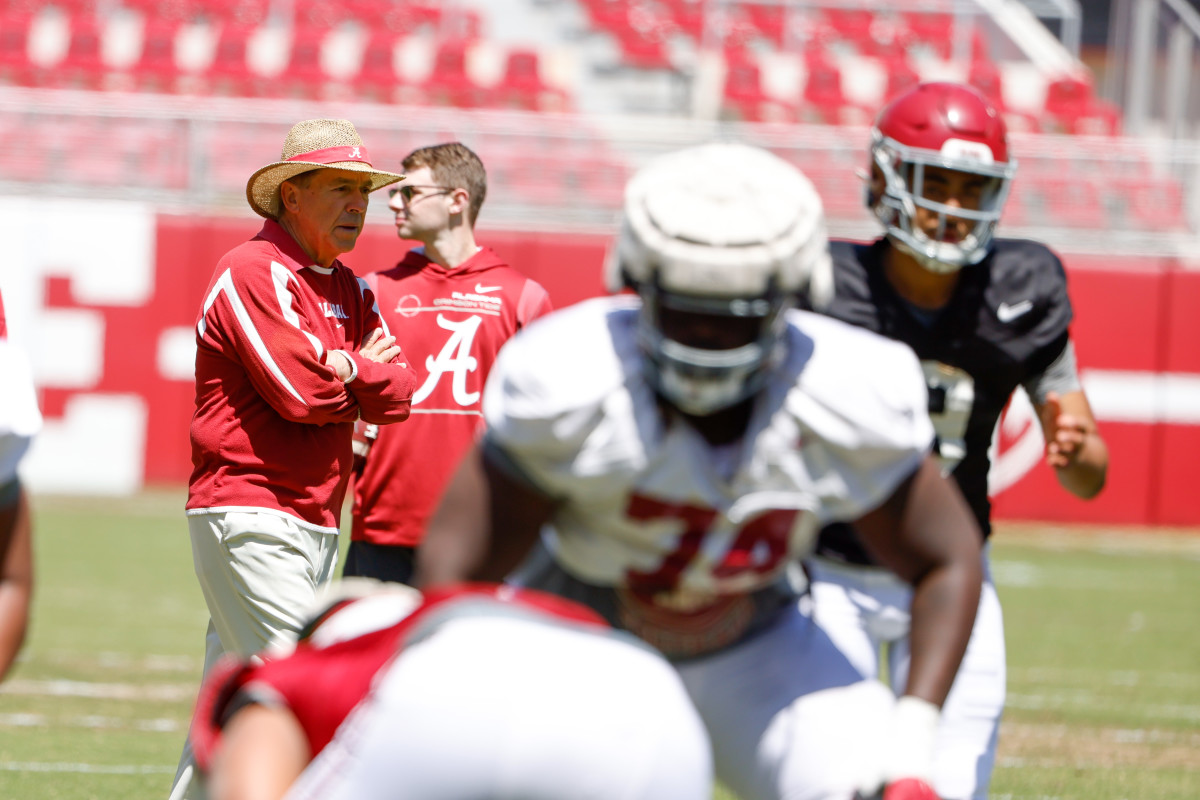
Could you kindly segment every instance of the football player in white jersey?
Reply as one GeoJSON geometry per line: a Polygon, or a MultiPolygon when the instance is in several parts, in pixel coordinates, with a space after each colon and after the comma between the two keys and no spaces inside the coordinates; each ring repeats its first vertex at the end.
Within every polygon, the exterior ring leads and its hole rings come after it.
{"type": "Polygon", "coordinates": [[[681,150],[655,160],[630,180],[612,269],[637,294],[590,300],[539,319],[504,345],[484,393],[485,434],[458,468],[418,554],[418,582],[427,587],[465,578],[510,579],[582,602],[654,646],[674,662],[710,733],[717,776],[741,798],[847,798],[885,788],[887,800],[933,798],[927,782],[939,709],[966,645],[981,584],[979,532],[959,492],[943,478],[929,452],[933,439],[921,369],[908,348],[833,320],[790,310],[791,299],[829,259],[822,205],[810,182],[792,166],[764,150],[736,144],[711,144],[681,150]],[[913,584],[913,666],[901,699],[859,675],[799,607],[788,567],[811,550],[817,529],[832,520],[855,520],[877,557],[913,584]]]}

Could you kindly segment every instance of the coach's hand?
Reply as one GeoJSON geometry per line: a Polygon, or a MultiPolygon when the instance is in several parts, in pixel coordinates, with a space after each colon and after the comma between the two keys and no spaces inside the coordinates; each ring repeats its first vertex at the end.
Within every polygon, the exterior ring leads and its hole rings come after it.
{"type": "Polygon", "coordinates": [[[383,334],[382,328],[377,328],[372,332],[359,352],[366,359],[379,363],[389,363],[396,357],[401,355],[402,351],[394,336],[383,334]]]}

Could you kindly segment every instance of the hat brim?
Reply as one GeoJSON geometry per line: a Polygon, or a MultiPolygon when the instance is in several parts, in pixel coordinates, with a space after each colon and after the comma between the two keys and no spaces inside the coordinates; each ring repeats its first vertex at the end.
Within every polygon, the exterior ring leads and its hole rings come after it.
{"type": "Polygon", "coordinates": [[[279,161],[260,168],[247,181],[246,194],[248,203],[257,214],[269,219],[277,219],[281,210],[279,187],[285,181],[300,174],[317,169],[338,169],[371,174],[370,192],[404,179],[404,175],[375,169],[362,162],[354,161],[325,163],[302,161],[279,161]]]}

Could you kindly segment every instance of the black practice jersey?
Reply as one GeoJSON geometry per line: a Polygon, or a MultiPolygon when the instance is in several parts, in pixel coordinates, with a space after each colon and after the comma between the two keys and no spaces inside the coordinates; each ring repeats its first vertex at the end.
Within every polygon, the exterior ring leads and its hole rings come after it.
{"type": "MultiPolygon", "coordinates": [[[[889,246],[885,238],[869,244],[832,241],[835,296],[821,312],[908,344],[922,362],[929,388],[929,410],[938,433],[936,445],[943,467],[951,471],[986,537],[990,532],[990,503],[987,491],[990,446],[997,421],[1015,387],[1043,373],[1066,349],[1072,313],[1063,266],[1058,257],[1043,244],[1025,240],[995,240],[993,249],[981,263],[964,267],[951,301],[935,316],[921,321],[916,310],[900,298],[884,276],[882,258],[889,246]]],[[[853,563],[872,563],[848,525],[832,525],[823,530],[816,552],[853,563]]]]}

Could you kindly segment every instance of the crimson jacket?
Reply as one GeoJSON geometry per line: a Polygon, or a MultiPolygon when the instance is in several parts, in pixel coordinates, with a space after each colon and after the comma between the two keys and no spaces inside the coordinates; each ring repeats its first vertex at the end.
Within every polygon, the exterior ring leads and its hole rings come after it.
{"type": "Polygon", "coordinates": [[[407,419],[416,376],[402,355],[383,365],[358,355],[361,345],[376,328],[388,329],[365,282],[337,260],[329,269],[316,266],[287,232],[274,221],[268,221],[256,237],[230,251],[218,262],[197,319],[196,406],[190,429],[193,467],[187,504],[188,513],[245,509],[267,509],[283,512],[315,527],[336,530],[352,464],[351,439],[356,418],[383,425],[407,419]],[[347,354],[358,373],[344,385],[327,361],[334,348],[347,354]]]}

